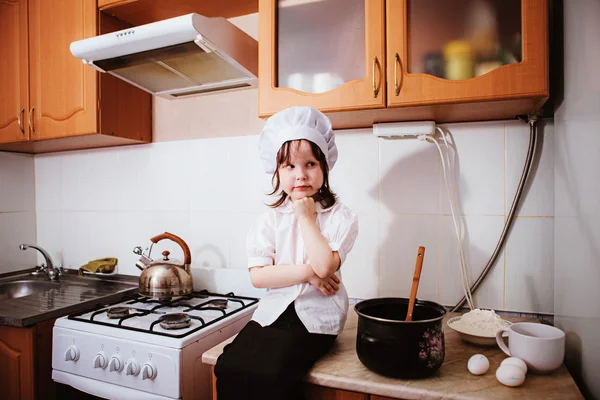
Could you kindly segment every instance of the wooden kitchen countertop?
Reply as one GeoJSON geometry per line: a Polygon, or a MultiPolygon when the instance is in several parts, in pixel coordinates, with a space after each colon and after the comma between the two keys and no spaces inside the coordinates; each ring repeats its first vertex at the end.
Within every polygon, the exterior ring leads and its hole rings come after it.
{"type": "MultiPolygon", "coordinates": [[[[550,375],[536,375],[528,372],[524,385],[516,388],[505,387],[496,380],[495,372],[503,359],[507,357],[498,347],[488,348],[471,346],[460,339],[459,335],[445,324],[447,319],[461,314],[449,313],[443,321],[446,347],[445,361],[439,371],[432,377],[418,380],[405,380],[383,377],[369,370],[359,361],[355,349],[358,316],[351,307],[346,325],[331,351],[314,365],[305,380],[312,384],[344,390],[405,399],[504,399],[508,398],[529,399],[584,399],[574,381],[564,365],[550,375]],[[490,362],[490,370],[482,376],[475,376],[467,371],[467,361],[472,355],[480,353],[486,356],[490,362]]],[[[202,359],[204,363],[214,365],[224,346],[234,339],[230,338],[204,353],[202,359]]],[[[528,321],[523,318],[505,317],[513,322],[528,321]]]]}

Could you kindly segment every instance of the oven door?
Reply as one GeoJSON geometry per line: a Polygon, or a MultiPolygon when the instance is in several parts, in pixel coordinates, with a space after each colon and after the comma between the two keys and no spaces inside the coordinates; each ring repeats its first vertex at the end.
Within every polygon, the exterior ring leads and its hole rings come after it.
{"type": "Polygon", "coordinates": [[[83,392],[109,399],[178,399],[182,398],[181,371],[181,349],[150,344],[135,339],[134,335],[126,339],[109,335],[114,328],[94,326],[95,329],[103,329],[95,333],[79,330],[90,326],[78,326],[78,330],[55,325],[53,329],[52,378],[57,382],[74,387],[83,392]]]}
{"type": "Polygon", "coordinates": [[[172,400],[176,398],[162,396],[155,394],[136,390],[103,382],[88,378],[56,370],[53,370],[52,375],[53,380],[64,385],[68,385],[68,387],[63,387],[58,389],[59,398],[75,398],[88,400],[95,399],[104,399],[119,400],[123,399],[134,400],[172,400]],[[91,395],[83,397],[81,392],[91,395]]]}

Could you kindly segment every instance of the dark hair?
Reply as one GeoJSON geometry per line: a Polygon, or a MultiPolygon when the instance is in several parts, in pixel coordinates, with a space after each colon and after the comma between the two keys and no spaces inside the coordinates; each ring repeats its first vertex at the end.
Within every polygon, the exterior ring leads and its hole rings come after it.
{"type": "MultiPolygon", "coordinates": [[[[310,145],[313,156],[317,159],[321,168],[323,175],[323,185],[313,197],[314,201],[320,203],[323,208],[327,209],[335,204],[337,197],[335,193],[330,190],[328,179],[329,170],[325,156],[319,147],[311,141],[307,141],[310,145]]],[[[278,152],[276,159],[277,167],[272,177],[273,191],[267,194],[274,195],[279,191],[280,184],[279,175],[279,167],[285,163],[289,163],[291,156],[291,149],[293,142],[297,148],[300,144],[300,140],[293,140],[284,143],[278,152]]],[[[284,203],[288,196],[283,190],[279,194],[279,198],[272,204],[268,206],[275,208],[284,203]]]]}

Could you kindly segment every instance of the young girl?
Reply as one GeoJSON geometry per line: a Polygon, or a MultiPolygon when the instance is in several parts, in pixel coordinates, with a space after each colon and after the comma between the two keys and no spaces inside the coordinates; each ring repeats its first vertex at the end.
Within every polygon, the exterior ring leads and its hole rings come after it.
{"type": "Polygon", "coordinates": [[[270,117],[260,135],[259,148],[266,172],[273,175],[274,194],[280,195],[269,211],[260,217],[247,237],[248,264],[252,284],[256,287],[268,289],[249,323],[243,328],[233,342],[226,346],[215,367],[218,400],[268,399],[281,400],[303,399],[302,388],[303,378],[315,362],[328,351],[343,328],[347,317],[348,298],[338,271],[353,246],[358,232],[358,222],[355,213],[339,202],[329,186],[328,176],[337,159],[337,148],[329,119],[316,109],[305,107],[292,107],[270,117]]]}

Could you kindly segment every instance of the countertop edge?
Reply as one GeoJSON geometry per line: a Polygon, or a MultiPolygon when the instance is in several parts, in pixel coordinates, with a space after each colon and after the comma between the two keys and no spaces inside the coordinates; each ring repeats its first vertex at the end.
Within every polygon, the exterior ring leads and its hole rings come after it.
{"type": "MultiPolygon", "coordinates": [[[[544,381],[549,376],[530,374],[521,388],[510,388],[503,386],[496,381],[494,370],[505,356],[497,347],[492,348],[472,346],[464,343],[457,334],[444,325],[447,346],[446,355],[453,354],[454,358],[445,361],[446,370],[440,374],[441,370],[427,379],[406,380],[383,377],[368,370],[359,361],[355,351],[355,335],[357,324],[357,316],[352,309],[343,332],[339,337],[331,351],[317,362],[304,378],[304,382],[329,388],[409,400],[431,400],[444,399],[461,400],[479,398],[501,399],[514,396],[525,399],[543,398],[554,399],[584,399],[564,364],[556,372],[552,381],[544,381]],[[469,356],[478,352],[489,357],[491,365],[490,371],[480,378],[469,374],[466,367],[469,356]]],[[[236,337],[232,336],[203,353],[201,359],[204,364],[215,365],[224,347],[236,337]]],[[[533,320],[528,318],[512,317],[506,319],[516,322],[533,320]]]]}
{"type": "Polygon", "coordinates": [[[371,381],[364,381],[321,373],[310,373],[305,377],[305,382],[321,386],[373,395],[384,396],[406,400],[441,399],[454,399],[461,400],[466,398],[464,397],[455,395],[451,393],[441,394],[440,392],[413,387],[411,389],[395,384],[386,384],[378,382],[375,386],[371,381]]]}

